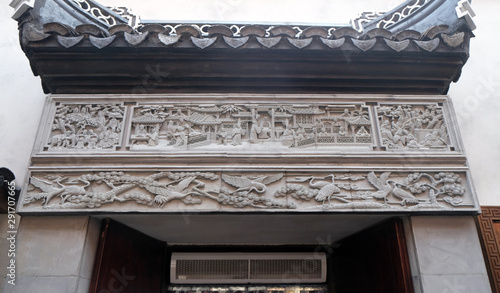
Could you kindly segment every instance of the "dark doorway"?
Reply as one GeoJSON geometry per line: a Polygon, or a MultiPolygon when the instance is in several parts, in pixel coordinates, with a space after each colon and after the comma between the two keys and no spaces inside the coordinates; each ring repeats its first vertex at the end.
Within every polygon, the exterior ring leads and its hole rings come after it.
{"type": "Polygon", "coordinates": [[[161,292],[165,263],[165,243],[157,240],[117,222],[109,219],[104,219],[102,225],[100,238],[94,266],[90,289],[90,293],[135,293],[139,292],[144,293],[161,292]]]}
{"type": "MultiPolygon", "coordinates": [[[[326,247],[288,245],[278,246],[196,246],[170,246],[166,243],[155,239],[113,220],[105,219],[102,226],[101,237],[96,257],[90,293],[103,293],[166,292],[174,285],[169,283],[170,256],[172,252],[285,252],[315,252],[322,251],[328,254],[327,281],[323,286],[331,292],[340,293],[346,292],[353,293],[390,293],[413,292],[413,289],[402,220],[398,218],[394,218],[345,238],[334,245],[326,247]]],[[[326,292],[317,289],[317,292],[326,292]]]]}
{"type": "Polygon", "coordinates": [[[413,287],[406,243],[403,224],[401,219],[394,218],[355,234],[339,242],[339,246],[334,253],[334,272],[336,288],[338,293],[348,292],[353,293],[413,293],[413,287]]]}

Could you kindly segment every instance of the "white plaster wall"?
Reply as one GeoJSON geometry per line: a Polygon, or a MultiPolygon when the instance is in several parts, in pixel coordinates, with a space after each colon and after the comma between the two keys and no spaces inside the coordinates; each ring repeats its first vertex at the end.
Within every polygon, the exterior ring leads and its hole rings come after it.
{"type": "MultiPolygon", "coordinates": [[[[500,1],[490,0],[477,0],[472,3],[477,14],[475,18],[478,28],[474,33],[478,36],[471,41],[471,57],[459,82],[451,86],[450,94],[454,102],[465,146],[467,151],[478,196],[482,205],[500,205],[500,142],[500,114],[500,59],[497,52],[497,46],[500,42],[497,31],[500,21],[496,14],[500,7],[500,1]]],[[[290,21],[316,23],[339,23],[346,22],[358,12],[369,10],[386,10],[397,5],[398,1],[391,0],[377,1],[356,1],[314,0],[308,1],[286,0],[286,13],[275,13],[283,10],[284,0],[224,0],[206,1],[202,0],[164,1],[100,0],[103,5],[127,5],[147,19],[161,18],[166,19],[188,19],[250,21],[248,20],[279,22],[290,21]]],[[[17,23],[9,17],[14,11],[4,3],[0,13],[0,22],[3,32],[0,42],[0,88],[3,94],[0,100],[0,165],[10,168],[16,175],[20,185],[24,179],[44,100],[39,78],[32,75],[27,59],[22,52],[18,43],[17,23]]]]}
{"type": "Polygon", "coordinates": [[[23,184],[27,169],[45,98],[41,86],[40,78],[33,76],[28,60],[20,47],[17,26],[17,22],[11,19],[14,10],[8,6],[8,1],[4,1],[0,10],[0,26],[3,32],[0,38],[0,89],[1,93],[0,100],[0,167],[6,167],[13,171],[16,176],[16,181],[19,187],[23,184]]]}
{"type": "Polygon", "coordinates": [[[481,205],[500,205],[500,74],[500,57],[498,50],[500,43],[500,38],[496,37],[500,26],[500,20],[496,14],[500,7],[500,1],[490,0],[475,0],[472,4],[477,16],[473,18],[478,28],[473,32],[477,37],[471,40],[470,58],[465,66],[461,77],[458,83],[452,85],[448,95],[452,97],[466,151],[471,169],[473,179],[479,199],[481,205]]]}

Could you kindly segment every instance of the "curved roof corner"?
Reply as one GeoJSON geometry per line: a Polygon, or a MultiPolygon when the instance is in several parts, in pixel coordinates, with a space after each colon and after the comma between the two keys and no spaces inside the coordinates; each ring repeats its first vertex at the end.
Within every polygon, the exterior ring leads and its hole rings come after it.
{"type": "Polygon", "coordinates": [[[390,11],[385,13],[365,12],[352,21],[353,26],[360,31],[368,31],[375,28],[383,28],[395,33],[407,30],[413,30],[422,33],[435,26],[448,26],[450,33],[460,30],[464,30],[464,24],[470,32],[476,28],[472,19],[475,15],[468,0],[408,0],[390,11]]]}
{"type": "Polygon", "coordinates": [[[13,0],[10,5],[16,10],[12,18],[20,20],[26,12],[29,12],[35,22],[40,27],[47,23],[58,22],[71,27],[75,27],[82,24],[93,24],[103,29],[106,29],[114,25],[121,24],[128,24],[129,20],[110,8],[101,5],[95,1],[91,0],[13,0]]]}

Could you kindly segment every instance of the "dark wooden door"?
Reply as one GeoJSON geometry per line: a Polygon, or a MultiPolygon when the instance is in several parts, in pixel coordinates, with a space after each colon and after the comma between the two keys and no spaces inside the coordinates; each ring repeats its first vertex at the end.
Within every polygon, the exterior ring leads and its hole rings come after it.
{"type": "Polygon", "coordinates": [[[93,274],[91,282],[90,293],[161,293],[162,287],[162,277],[164,276],[165,248],[166,244],[110,219],[104,219],[101,231],[101,236],[95,261],[93,274]]]}
{"type": "Polygon", "coordinates": [[[353,293],[396,293],[413,292],[413,287],[402,220],[398,218],[387,221],[342,240],[339,247],[335,249],[333,258],[334,264],[334,281],[336,289],[336,293],[342,293],[346,292],[353,293]]]}

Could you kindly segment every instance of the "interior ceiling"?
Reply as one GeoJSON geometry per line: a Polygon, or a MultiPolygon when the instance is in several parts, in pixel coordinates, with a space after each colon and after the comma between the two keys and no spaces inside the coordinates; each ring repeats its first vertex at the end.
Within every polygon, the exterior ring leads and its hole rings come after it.
{"type": "Polygon", "coordinates": [[[274,245],[330,244],[394,216],[395,215],[351,214],[283,214],[279,213],[259,214],[205,214],[182,213],[178,214],[166,214],[150,215],[130,214],[100,215],[99,218],[111,218],[148,235],[172,245],[274,245]]]}

